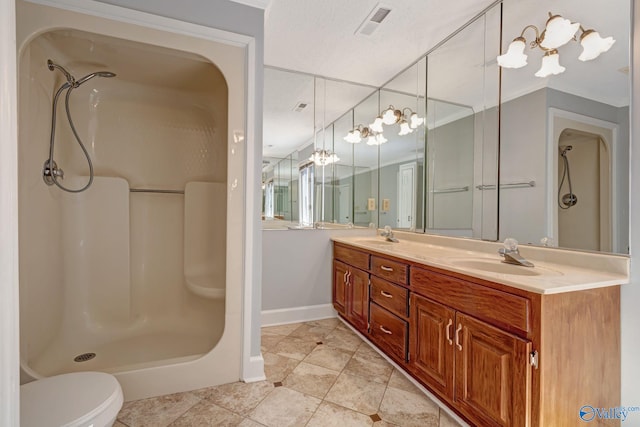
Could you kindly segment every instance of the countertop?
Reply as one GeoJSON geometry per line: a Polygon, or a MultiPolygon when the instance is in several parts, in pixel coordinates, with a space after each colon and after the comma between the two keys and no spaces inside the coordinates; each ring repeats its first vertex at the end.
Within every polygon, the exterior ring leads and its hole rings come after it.
{"type": "Polygon", "coordinates": [[[389,242],[380,236],[331,237],[333,241],[411,261],[415,263],[451,271],[532,292],[543,294],[549,294],[569,292],[629,283],[629,256],[520,245],[519,249],[522,256],[533,263],[534,268],[503,263],[498,251],[503,244],[476,240],[405,232],[393,232],[399,243],[389,242]]]}

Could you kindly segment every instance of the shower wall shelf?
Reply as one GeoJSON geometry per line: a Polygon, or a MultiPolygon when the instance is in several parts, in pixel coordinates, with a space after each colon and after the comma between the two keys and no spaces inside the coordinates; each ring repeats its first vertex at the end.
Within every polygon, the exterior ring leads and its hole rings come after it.
{"type": "MultiPolygon", "coordinates": [[[[525,182],[519,182],[500,184],[500,189],[521,188],[526,188],[535,187],[536,183],[532,180],[525,182]]],[[[475,187],[479,190],[493,190],[497,188],[495,184],[486,185],[482,184],[475,187]]]]}
{"type": "Polygon", "coordinates": [[[155,189],[135,188],[131,188],[130,191],[132,193],[148,193],[169,194],[184,194],[184,190],[177,190],[155,189]]]}

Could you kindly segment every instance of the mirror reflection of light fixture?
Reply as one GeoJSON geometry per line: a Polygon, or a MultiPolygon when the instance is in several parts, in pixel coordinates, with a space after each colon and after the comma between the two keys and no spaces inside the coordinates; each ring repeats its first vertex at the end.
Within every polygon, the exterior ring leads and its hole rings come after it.
{"type": "Polygon", "coordinates": [[[340,161],[340,160],[336,154],[327,150],[323,149],[315,150],[309,158],[309,160],[314,162],[317,165],[321,166],[325,166],[340,161]]]}
{"type": "Polygon", "coordinates": [[[497,57],[498,65],[504,68],[520,68],[527,65],[527,56],[524,52],[527,41],[524,37],[525,32],[529,29],[535,30],[535,39],[528,44],[531,49],[539,48],[545,52],[542,61],[542,67],[534,74],[539,77],[546,77],[564,72],[566,68],[559,65],[559,54],[557,49],[575,38],[574,36],[579,29],[582,33],[579,40],[584,50],[578,59],[585,61],[594,59],[611,48],[615,41],[612,37],[603,38],[594,29],[586,30],[578,23],[573,23],[559,15],[553,15],[549,11],[549,17],[542,32],[534,25],[526,25],[519,36],[515,38],[509,46],[506,53],[497,57]]]}
{"type": "Polygon", "coordinates": [[[346,141],[353,144],[361,142],[363,138],[366,138],[370,136],[374,136],[376,133],[371,129],[367,127],[361,126],[363,125],[358,125],[352,130],[348,132],[347,136],[343,138],[346,141]]]}
{"type": "Polygon", "coordinates": [[[400,110],[396,110],[391,104],[389,108],[383,111],[381,117],[384,124],[388,125],[392,125],[397,123],[401,120],[402,116],[402,112],[400,110]]]}
{"type": "Polygon", "coordinates": [[[383,132],[383,120],[381,116],[377,116],[373,123],[369,124],[369,127],[372,131],[380,133],[383,132]]]}
{"type": "Polygon", "coordinates": [[[367,141],[367,145],[381,145],[389,141],[384,137],[383,133],[378,133],[374,135],[370,135],[367,141]]]}

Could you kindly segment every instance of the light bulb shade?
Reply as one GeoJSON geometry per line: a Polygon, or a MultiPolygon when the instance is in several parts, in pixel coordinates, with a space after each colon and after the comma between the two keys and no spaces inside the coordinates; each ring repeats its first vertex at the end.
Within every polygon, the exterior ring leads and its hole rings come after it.
{"type": "Polygon", "coordinates": [[[340,160],[336,154],[328,151],[329,150],[315,150],[310,157],[309,160],[314,162],[316,165],[323,166],[338,162],[340,160]]]}
{"type": "Polygon", "coordinates": [[[375,137],[376,136],[372,135],[368,137],[366,144],[369,145],[379,145],[376,141],[375,137]]]}
{"type": "Polygon", "coordinates": [[[556,49],[572,40],[581,25],[578,23],[572,23],[567,19],[562,18],[560,15],[556,15],[550,17],[546,24],[546,27],[541,37],[540,46],[547,49],[556,49]]]}
{"type": "Polygon", "coordinates": [[[369,127],[372,131],[377,132],[383,132],[383,126],[382,128],[383,122],[383,120],[381,116],[378,116],[374,121],[374,122],[369,125],[369,127]]]}
{"type": "Polygon", "coordinates": [[[595,59],[602,53],[607,52],[616,41],[611,37],[602,38],[599,33],[593,30],[587,30],[582,34],[580,43],[584,49],[578,59],[582,61],[586,61],[595,59]]]}
{"type": "Polygon", "coordinates": [[[398,135],[403,136],[409,134],[413,132],[413,128],[412,130],[408,122],[404,120],[403,119],[400,123],[400,130],[398,134],[398,135]]]}
{"type": "Polygon", "coordinates": [[[391,105],[388,109],[383,112],[382,117],[382,122],[387,125],[391,125],[397,123],[399,120],[401,116],[401,112],[397,110],[394,109],[391,105]]]}
{"type": "Polygon", "coordinates": [[[383,134],[379,133],[378,134],[369,136],[367,140],[367,145],[369,145],[374,146],[383,144],[387,142],[388,141],[384,136],[383,134]]]}
{"type": "Polygon", "coordinates": [[[565,71],[565,67],[561,66],[559,63],[559,56],[557,50],[553,50],[548,52],[543,56],[541,68],[535,73],[535,76],[543,78],[552,75],[556,75],[561,73],[565,71]]]}
{"type": "Polygon", "coordinates": [[[410,119],[410,126],[412,129],[416,129],[416,128],[424,123],[424,118],[419,117],[416,112],[415,114],[415,112],[411,114],[410,119]]]}
{"type": "Polygon", "coordinates": [[[348,132],[347,136],[343,138],[345,141],[351,143],[357,143],[361,142],[362,138],[361,137],[361,133],[359,129],[355,129],[353,130],[348,132]]]}
{"type": "Polygon", "coordinates": [[[527,63],[527,55],[523,53],[526,46],[524,38],[518,37],[511,42],[506,53],[497,57],[497,62],[499,66],[506,68],[519,68],[524,67],[527,63]]]}

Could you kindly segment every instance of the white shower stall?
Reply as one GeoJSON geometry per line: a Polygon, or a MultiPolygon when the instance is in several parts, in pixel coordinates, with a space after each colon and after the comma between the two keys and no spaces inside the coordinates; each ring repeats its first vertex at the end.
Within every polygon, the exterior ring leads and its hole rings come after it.
{"type": "MultiPolygon", "coordinates": [[[[22,381],[69,372],[93,370],[113,373],[121,381],[127,400],[230,382],[240,379],[242,342],[242,234],[245,107],[244,102],[245,52],[243,48],[165,32],[30,3],[18,2],[19,126],[18,144],[19,192],[20,325],[22,381]],[[53,95],[66,80],[62,72],[46,68],[49,59],[65,68],[77,78],[101,70],[117,74],[112,78],[95,78],[72,90],[68,111],[93,163],[94,181],[86,191],[71,194],[44,182],[42,174],[43,162],[48,158],[53,95]]],[[[72,189],[82,188],[89,178],[88,164],[70,129],[62,95],[57,110],[54,160],[65,173],[60,182],[72,189]]]]}

